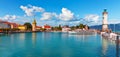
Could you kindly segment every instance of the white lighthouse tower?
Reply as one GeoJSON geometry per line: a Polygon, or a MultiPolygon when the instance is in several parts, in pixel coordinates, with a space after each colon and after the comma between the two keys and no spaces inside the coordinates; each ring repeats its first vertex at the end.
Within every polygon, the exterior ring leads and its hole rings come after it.
{"type": "Polygon", "coordinates": [[[108,32],[108,20],[107,22],[108,17],[108,13],[106,9],[103,10],[105,11],[101,14],[103,14],[102,27],[102,31],[106,32],[107,30],[108,32]]]}

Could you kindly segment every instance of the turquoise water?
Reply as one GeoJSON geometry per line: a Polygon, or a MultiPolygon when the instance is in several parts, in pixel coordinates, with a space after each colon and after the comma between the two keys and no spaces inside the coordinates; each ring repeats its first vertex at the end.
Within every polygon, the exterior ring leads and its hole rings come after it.
{"type": "Polygon", "coordinates": [[[1,36],[0,37],[0,57],[116,57],[116,46],[114,41],[111,41],[101,38],[101,36],[97,35],[86,36],[84,35],[70,35],[66,33],[56,32],[40,32],[36,33],[23,33],[9,34],[1,36]]]}

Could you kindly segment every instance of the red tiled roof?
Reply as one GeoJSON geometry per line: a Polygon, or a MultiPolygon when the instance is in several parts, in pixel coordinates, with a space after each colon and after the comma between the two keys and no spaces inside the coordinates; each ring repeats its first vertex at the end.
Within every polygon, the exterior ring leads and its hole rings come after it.
{"type": "Polygon", "coordinates": [[[20,25],[15,23],[11,23],[9,24],[14,26],[12,27],[18,27],[20,25]]]}
{"type": "Polygon", "coordinates": [[[13,27],[18,27],[19,25],[19,24],[6,21],[4,21],[0,20],[0,22],[10,25],[13,25],[13,27]]]}
{"type": "Polygon", "coordinates": [[[50,28],[52,27],[48,25],[44,25],[44,28],[50,28]]]}

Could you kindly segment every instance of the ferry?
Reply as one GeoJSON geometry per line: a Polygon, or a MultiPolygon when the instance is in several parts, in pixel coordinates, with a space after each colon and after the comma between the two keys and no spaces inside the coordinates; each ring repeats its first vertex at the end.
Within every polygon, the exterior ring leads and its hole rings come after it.
{"type": "Polygon", "coordinates": [[[97,33],[95,31],[91,30],[86,30],[88,31],[82,30],[78,31],[71,31],[67,32],[70,34],[83,35],[95,35],[97,33]]]}

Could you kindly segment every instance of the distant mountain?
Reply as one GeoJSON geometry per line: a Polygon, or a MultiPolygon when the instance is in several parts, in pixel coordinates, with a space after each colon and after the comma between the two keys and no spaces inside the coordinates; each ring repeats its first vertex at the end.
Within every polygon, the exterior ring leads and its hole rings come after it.
{"type": "MultiPolygon", "coordinates": [[[[120,23],[118,24],[110,24],[108,25],[109,29],[111,29],[113,31],[120,31],[120,23]]],[[[96,25],[94,26],[90,26],[91,29],[97,29],[101,30],[102,29],[102,25],[96,25]]]]}

